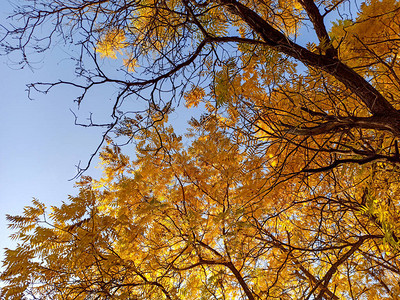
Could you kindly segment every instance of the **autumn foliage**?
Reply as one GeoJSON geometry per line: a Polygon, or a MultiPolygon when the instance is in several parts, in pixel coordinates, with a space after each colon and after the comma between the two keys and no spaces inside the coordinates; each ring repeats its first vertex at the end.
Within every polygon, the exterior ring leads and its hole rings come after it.
{"type": "Polygon", "coordinates": [[[1,295],[7,299],[362,299],[400,299],[400,159],[399,148],[400,128],[400,88],[398,51],[400,44],[400,2],[392,0],[370,0],[360,4],[343,0],[251,1],[222,0],[199,2],[193,0],[87,1],[52,2],[47,9],[44,0],[37,4],[16,14],[28,16],[23,30],[8,32],[25,43],[8,51],[22,51],[24,62],[28,46],[33,43],[41,51],[52,45],[28,33],[38,31],[38,21],[54,20],[54,33],[86,34],[80,44],[96,70],[83,72],[84,56],[80,57],[82,83],[62,82],[30,85],[32,89],[47,91],[58,84],[68,84],[83,90],[78,102],[84,101],[87,92],[99,85],[111,83],[119,90],[103,139],[105,143],[100,155],[104,172],[100,180],[83,175],[77,183],[79,193],[58,207],[49,207],[37,200],[19,216],[7,216],[17,244],[16,249],[6,249],[3,264],[1,295]],[[201,118],[191,118],[185,135],[178,135],[168,117],[180,101],[185,103],[188,112],[202,110],[201,118]],[[110,76],[99,62],[110,58],[120,66],[121,77],[110,76]],[[148,105],[145,109],[122,111],[122,103],[132,97],[148,105]],[[117,146],[120,139],[129,140],[124,147],[117,146]]]}

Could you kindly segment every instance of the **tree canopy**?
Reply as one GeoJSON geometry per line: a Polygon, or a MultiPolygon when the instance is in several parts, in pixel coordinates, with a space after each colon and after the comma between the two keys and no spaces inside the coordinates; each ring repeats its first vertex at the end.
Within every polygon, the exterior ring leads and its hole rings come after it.
{"type": "Polygon", "coordinates": [[[15,233],[10,237],[19,242],[15,249],[7,249],[3,264],[1,296],[11,299],[234,299],[398,299],[400,295],[400,224],[400,158],[398,141],[400,137],[399,86],[400,2],[392,0],[371,0],[361,3],[341,0],[245,1],[228,0],[202,1],[191,0],[83,1],[24,0],[24,4],[17,8],[13,18],[24,22],[5,30],[2,45],[5,53],[20,53],[22,66],[29,64],[32,51],[43,53],[61,40],[78,48],[75,80],[31,84],[28,88],[46,92],[62,83],[83,91],[76,100],[80,105],[90,91],[107,84],[118,91],[108,124],[97,124],[91,119],[85,126],[105,126],[100,155],[104,169],[103,178],[96,180],[84,175],[77,183],[79,194],[58,207],[49,207],[37,200],[20,215],[7,217],[15,233]],[[189,114],[195,107],[202,112],[201,118],[191,118],[186,135],[176,134],[168,116],[183,101],[189,114]],[[105,59],[119,67],[117,72],[104,66],[105,59]],[[126,146],[117,146],[122,138],[126,146]]]}

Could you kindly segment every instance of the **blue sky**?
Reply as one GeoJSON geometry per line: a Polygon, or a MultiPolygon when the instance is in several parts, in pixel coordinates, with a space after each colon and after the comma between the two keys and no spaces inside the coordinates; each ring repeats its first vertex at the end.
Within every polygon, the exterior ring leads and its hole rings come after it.
{"type": "MultiPolygon", "coordinates": [[[[74,181],[67,181],[76,175],[75,165],[81,160],[83,165],[98,145],[101,135],[101,131],[97,129],[74,126],[74,118],[69,108],[76,110],[76,106],[72,101],[74,97],[70,88],[61,87],[46,95],[34,94],[34,101],[27,98],[26,86],[29,82],[52,80],[70,76],[74,69],[68,66],[68,61],[62,58],[66,56],[63,47],[58,47],[43,56],[41,62],[37,63],[34,72],[28,68],[20,70],[13,65],[13,57],[0,56],[0,145],[0,249],[12,245],[8,239],[10,232],[7,228],[5,214],[20,214],[25,205],[29,205],[33,196],[48,205],[57,204],[67,199],[67,195],[76,193],[73,187],[74,181]]],[[[0,23],[5,24],[5,16],[10,10],[9,4],[3,0],[0,7],[0,23]]],[[[87,174],[99,176],[100,170],[95,168],[96,161],[87,174]]],[[[87,101],[92,105],[95,98],[93,94],[87,101]]],[[[89,113],[83,108],[82,115],[89,113]]]]}
{"type": "MultiPolygon", "coordinates": [[[[77,91],[66,86],[60,86],[46,95],[36,93],[32,94],[34,100],[29,100],[26,90],[26,84],[34,82],[51,82],[60,79],[74,79],[74,66],[69,57],[73,50],[62,45],[58,45],[41,56],[34,56],[36,62],[33,70],[28,68],[20,69],[15,66],[14,56],[0,56],[0,142],[0,249],[13,246],[8,237],[11,231],[7,229],[5,214],[17,215],[22,213],[23,207],[30,204],[33,197],[43,202],[48,206],[55,205],[67,200],[67,196],[76,194],[77,190],[73,188],[75,181],[68,181],[77,174],[76,165],[81,161],[84,166],[93,152],[97,147],[101,139],[102,128],[85,128],[74,125],[74,117],[70,109],[78,113],[82,122],[89,116],[89,112],[93,112],[95,121],[109,120],[110,109],[117,90],[110,86],[102,88],[94,93],[89,93],[78,112],[77,107],[73,100],[78,95],[77,91]]],[[[171,114],[170,121],[183,132],[189,115],[182,104],[177,113],[171,114]]],[[[3,0],[0,9],[0,24],[7,24],[6,17],[11,11],[10,5],[3,0]]],[[[86,174],[98,179],[101,174],[101,170],[97,166],[99,159],[95,159],[86,174]]],[[[199,115],[199,111],[190,110],[190,114],[199,115]]],[[[0,259],[4,251],[0,250],[0,259]]],[[[108,63],[105,59],[104,64],[108,63]]]]}

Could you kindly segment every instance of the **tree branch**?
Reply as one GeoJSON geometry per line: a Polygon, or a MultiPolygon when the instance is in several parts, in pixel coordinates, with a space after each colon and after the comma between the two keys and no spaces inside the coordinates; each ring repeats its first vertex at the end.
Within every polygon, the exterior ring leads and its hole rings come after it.
{"type": "Polygon", "coordinates": [[[326,54],[331,57],[337,57],[337,52],[335,48],[333,48],[331,41],[323,21],[323,17],[320,13],[318,8],[313,0],[297,0],[303,7],[307,13],[313,25],[318,38],[321,44],[323,43],[326,47],[326,54]]]}
{"type": "Polygon", "coordinates": [[[270,47],[291,57],[300,61],[306,65],[312,67],[322,70],[333,76],[359,97],[359,98],[374,116],[387,116],[391,121],[387,124],[395,122],[395,126],[391,126],[391,130],[395,135],[400,136],[400,113],[369,83],[361,76],[352,69],[337,59],[324,55],[318,55],[293,42],[289,38],[269,24],[269,23],[254,11],[243,4],[235,0],[219,0],[220,4],[229,8],[231,12],[238,16],[252,28],[265,42],[270,47]]]}

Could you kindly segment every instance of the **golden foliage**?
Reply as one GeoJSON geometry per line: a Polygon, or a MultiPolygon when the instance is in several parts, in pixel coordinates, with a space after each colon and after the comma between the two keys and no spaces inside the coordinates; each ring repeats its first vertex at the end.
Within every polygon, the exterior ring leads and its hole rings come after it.
{"type": "Polygon", "coordinates": [[[101,58],[108,57],[113,59],[117,59],[116,53],[118,52],[122,53],[121,50],[122,49],[126,47],[124,31],[116,29],[106,31],[99,41],[96,48],[96,51],[100,53],[101,58]]]}
{"type": "MultiPolygon", "coordinates": [[[[132,73],[140,64],[145,77],[134,81],[111,81],[124,87],[118,99],[138,94],[149,102],[147,120],[138,114],[131,118],[127,114],[116,134],[125,135],[136,146],[131,158],[109,139],[100,156],[104,170],[102,179],[82,178],[77,196],[48,212],[44,204],[36,200],[19,216],[7,216],[14,233],[11,238],[19,242],[16,248],[6,250],[4,262],[2,298],[19,300],[27,295],[38,298],[62,299],[400,299],[399,279],[400,197],[399,111],[399,64],[397,58],[400,2],[392,0],[364,2],[351,18],[336,20],[328,35],[323,20],[326,15],[343,8],[342,1],[253,1],[247,3],[227,0],[213,1],[146,0],[127,4],[123,9],[106,16],[112,19],[124,11],[125,26],[101,30],[96,50],[101,56],[116,59],[118,53],[123,54],[122,63],[132,73]],[[191,119],[186,137],[178,136],[167,121],[172,100],[155,101],[157,92],[162,99],[164,89],[181,91],[187,108],[205,108],[201,117],[191,119]],[[308,40],[304,48],[294,42],[302,26],[309,26],[311,22],[319,41],[308,40]]],[[[122,104],[116,101],[114,115],[122,104]]]]}

